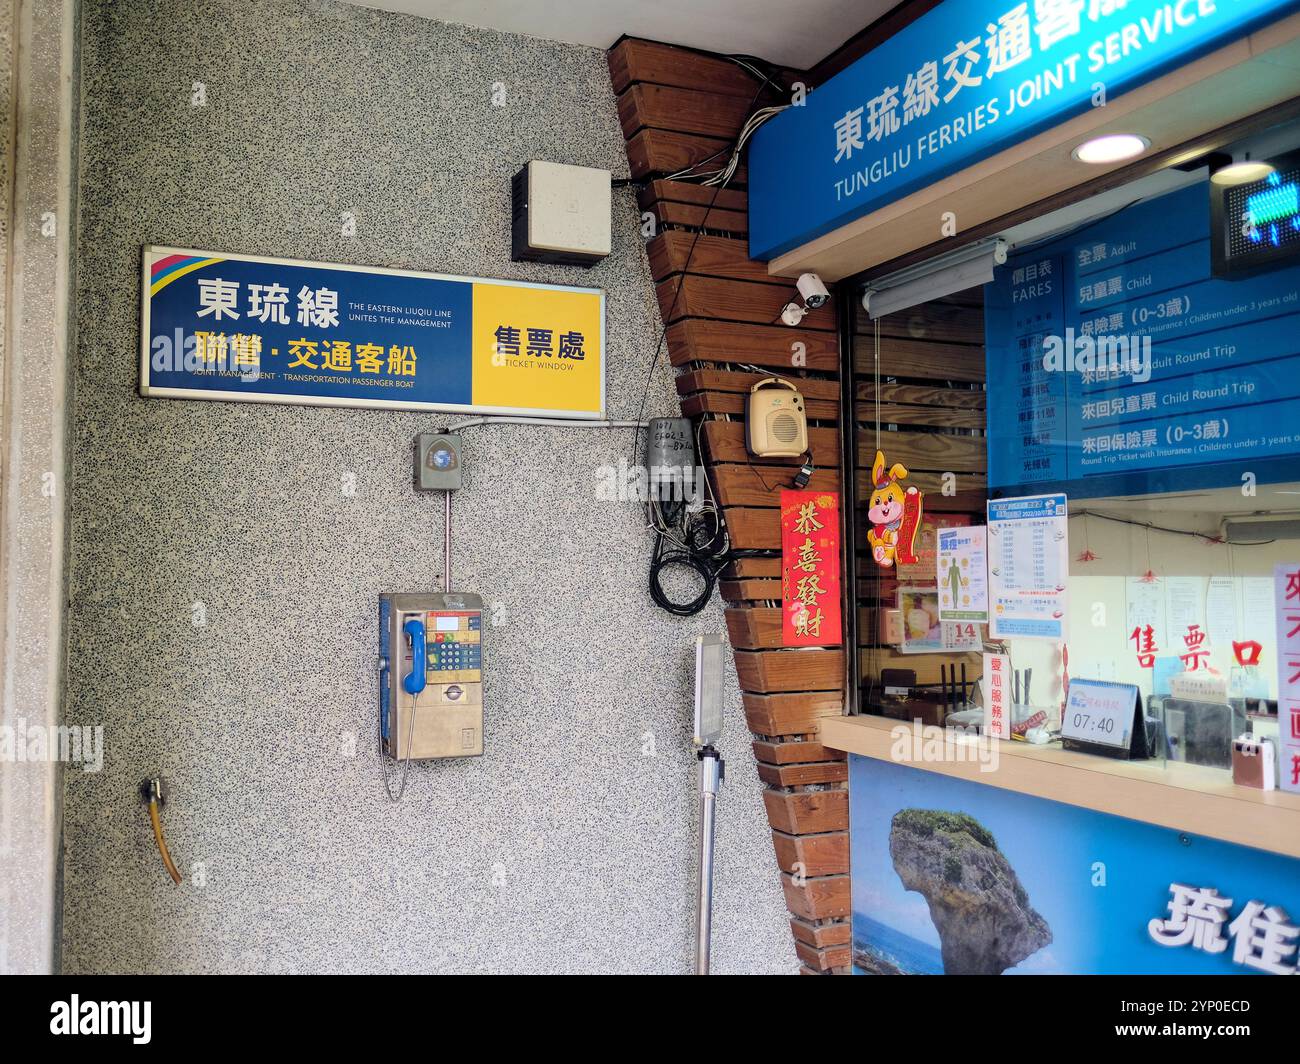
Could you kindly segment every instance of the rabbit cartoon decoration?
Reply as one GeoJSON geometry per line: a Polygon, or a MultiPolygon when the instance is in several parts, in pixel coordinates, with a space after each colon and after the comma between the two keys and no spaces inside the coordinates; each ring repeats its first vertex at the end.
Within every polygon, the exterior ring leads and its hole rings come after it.
{"type": "Polygon", "coordinates": [[[901,564],[915,564],[918,560],[915,551],[915,541],[922,519],[922,493],[915,487],[905,487],[900,482],[908,476],[908,470],[898,462],[887,468],[884,453],[877,450],[872,470],[872,488],[867,515],[871,523],[867,536],[874,560],[882,567],[893,567],[896,561],[901,564]]]}

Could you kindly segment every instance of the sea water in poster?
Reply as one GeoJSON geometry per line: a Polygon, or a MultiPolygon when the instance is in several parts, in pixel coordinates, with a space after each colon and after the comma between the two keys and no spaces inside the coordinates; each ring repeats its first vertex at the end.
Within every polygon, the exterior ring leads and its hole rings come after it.
{"type": "Polygon", "coordinates": [[[849,759],[851,818],[850,856],[854,972],[864,974],[1296,974],[1300,929],[1288,914],[1300,913],[1300,860],[1023,794],[898,763],[851,755],[849,759]]]}
{"type": "Polygon", "coordinates": [[[144,396],[594,418],[604,414],[604,296],[600,290],[447,276],[383,268],[306,262],[163,247],[145,247],[143,258],[141,392],[144,396]]]}
{"type": "Polygon", "coordinates": [[[1300,264],[1230,280],[1210,277],[1209,193],[1203,180],[1184,188],[1126,208],[1059,239],[1011,256],[985,290],[988,375],[989,477],[991,487],[1012,492],[1064,490],[1076,498],[1240,485],[1244,468],[1262,484],[1294,479],[1295,456],[1300,455],[1300,264]]]}
{"type": "Polygon", "coordinates": [[[988,620],[987,551],[986,527],[980,526],[937,530],[936,573],[939,592],[939,612],[941,620],[984,623],[988,620]]]}
{"type": "Polygon", "coordinates": [[[990,500],[987,509],[990,634],[991,638],[1026,637],[1064,641],[1066,637],[1068,566],[1068,512],[1066,496],[1061,494],[990,500]]]}

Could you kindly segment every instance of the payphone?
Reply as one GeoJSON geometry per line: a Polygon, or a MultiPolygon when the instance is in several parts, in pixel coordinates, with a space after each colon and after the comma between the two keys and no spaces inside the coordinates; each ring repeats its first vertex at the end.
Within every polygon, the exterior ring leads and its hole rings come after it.
{"type": "Polygon", "coordinates": [[[482,753],[482,601],[478,595],[466,593],[381,594],[380,607],[381,728],[386,753],[398,760],[474,756],[482,753]]]}
{"type": "Polygon", "coordinates": [[[404,789],[406,768],[411,760],[480,756],[483,752],[482,599],[471,593],[381,594],[379,603],[380,731],[383,752],[402,764],[401,782],[395,795],[385,772],[390,798],[399,799],[404,789]]]}

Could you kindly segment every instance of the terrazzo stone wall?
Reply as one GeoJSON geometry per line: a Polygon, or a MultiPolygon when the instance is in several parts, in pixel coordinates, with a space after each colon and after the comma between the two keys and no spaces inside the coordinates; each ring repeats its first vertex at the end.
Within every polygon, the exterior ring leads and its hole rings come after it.
{"type": "MultiPolygon", "coordinates": [[[[635,503],[598,501],[599,469],[632,454],[630,432],[492,426],[468,429],[468,486],[455,496],[454,584],[481,593],[499,623],[485,631],[487,725],[482,759],[413,764],[404,801],[384,798],[375,738],[375,610],[379,592],[435,588],[442,571],[441,500],[410,488],[410,441],[447,418],[410,413],[141,399],[136,395],[140,248],[145,243],[599,286],[607,291],[609,416],[635,417],[659,332],[633,192],[616,189],[613,255],[592,270],[509,262],[509,179],[524,160],[547,159],[627,171],[603,52],[328,3],[281,0],[87,0],[84,6],[82,183],[68,720],[105,726],[104,770],[66,772],[64,967],[67,972],[424,971],[688,971],[692,961],[697,769],[689,748],[693,636],[724,629],[720,604],[687,621],[657,611],[644,588],[651,543],[635,503]],[[155,772],[173,783],[164,823],[187,882],[176,889],[160,866],[134,787],[155,772]],[[343,236],[343,213],[356,217],[356,236],[343,236]]],[[[734,676],[730,678],[725,748],[731,771],[719,805],[714,962],[718,972],[792,972],[796,965],[734,676]]],[[[647,415],[675,412],[671,373],[662,357],[654,369],[647,415]]]]}
{"type": "MultiPolygon", "coordinates": [[[[13,168],[13,126],[15,66],[17,57],[15,27],[14,0],[0,0],[0,187],[7,200],[12,196],[13,168]]],[[[7,331],[6,313],[11,271],[9,250],[12,226],[10,211],[0,212],[0,333],[0,374],[3,374],[7,331]]],[[[0,402],[0,430],[3,430],[3,404],[0,402]]]]}

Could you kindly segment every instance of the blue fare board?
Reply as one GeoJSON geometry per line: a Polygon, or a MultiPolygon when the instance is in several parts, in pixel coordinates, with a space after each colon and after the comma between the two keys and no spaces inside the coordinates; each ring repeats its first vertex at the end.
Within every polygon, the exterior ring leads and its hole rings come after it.
{"type": "MultiPolygon", "coordinates": [[[[1292,915],[1300,911],[1300,860],[953,777],[906,764],[849,756],[853,957],[855,974],[1142,974],[1295,975],[1300,929],[1292,915]]],[[[894,755],[899,761],[922,760],[924,737],[902,723],[894,731],[894,755]]],[[[991,757],[979,764],[995,780],[997,764],[991,757]]]]}
{"type": "Polygon", "coordinates": [[[1233,281],[1210,277],[1209,192],[1202,182],[1129,208],[1060,239],[1010,257],[986,289],[990,487],[1011,494],[1062,487],[1075,498],[1194,489],[1238,484],[1247,469],[1262,483],[1296,479],[1295,457],[1300,449],[1300,266],[1284,267],[1233,281]]]}
{"type": "Polygon", "coordinates": [[[163,247],[145,247],[143,259],[141,393],[147,397],[186,398],[598,418],[604,411],[604,301],[600,290],[458,277],[372,267],[306,262],[163,247]]]}
{"type": "Polygon", "coordinates": [[[1089,109],[1100,84],[1110,99],[1299,8],[1300,0],[1024,0],[946,0],[762,127],[753,137],[749,161],[750,255],[769,260],[1089,109]]]}

